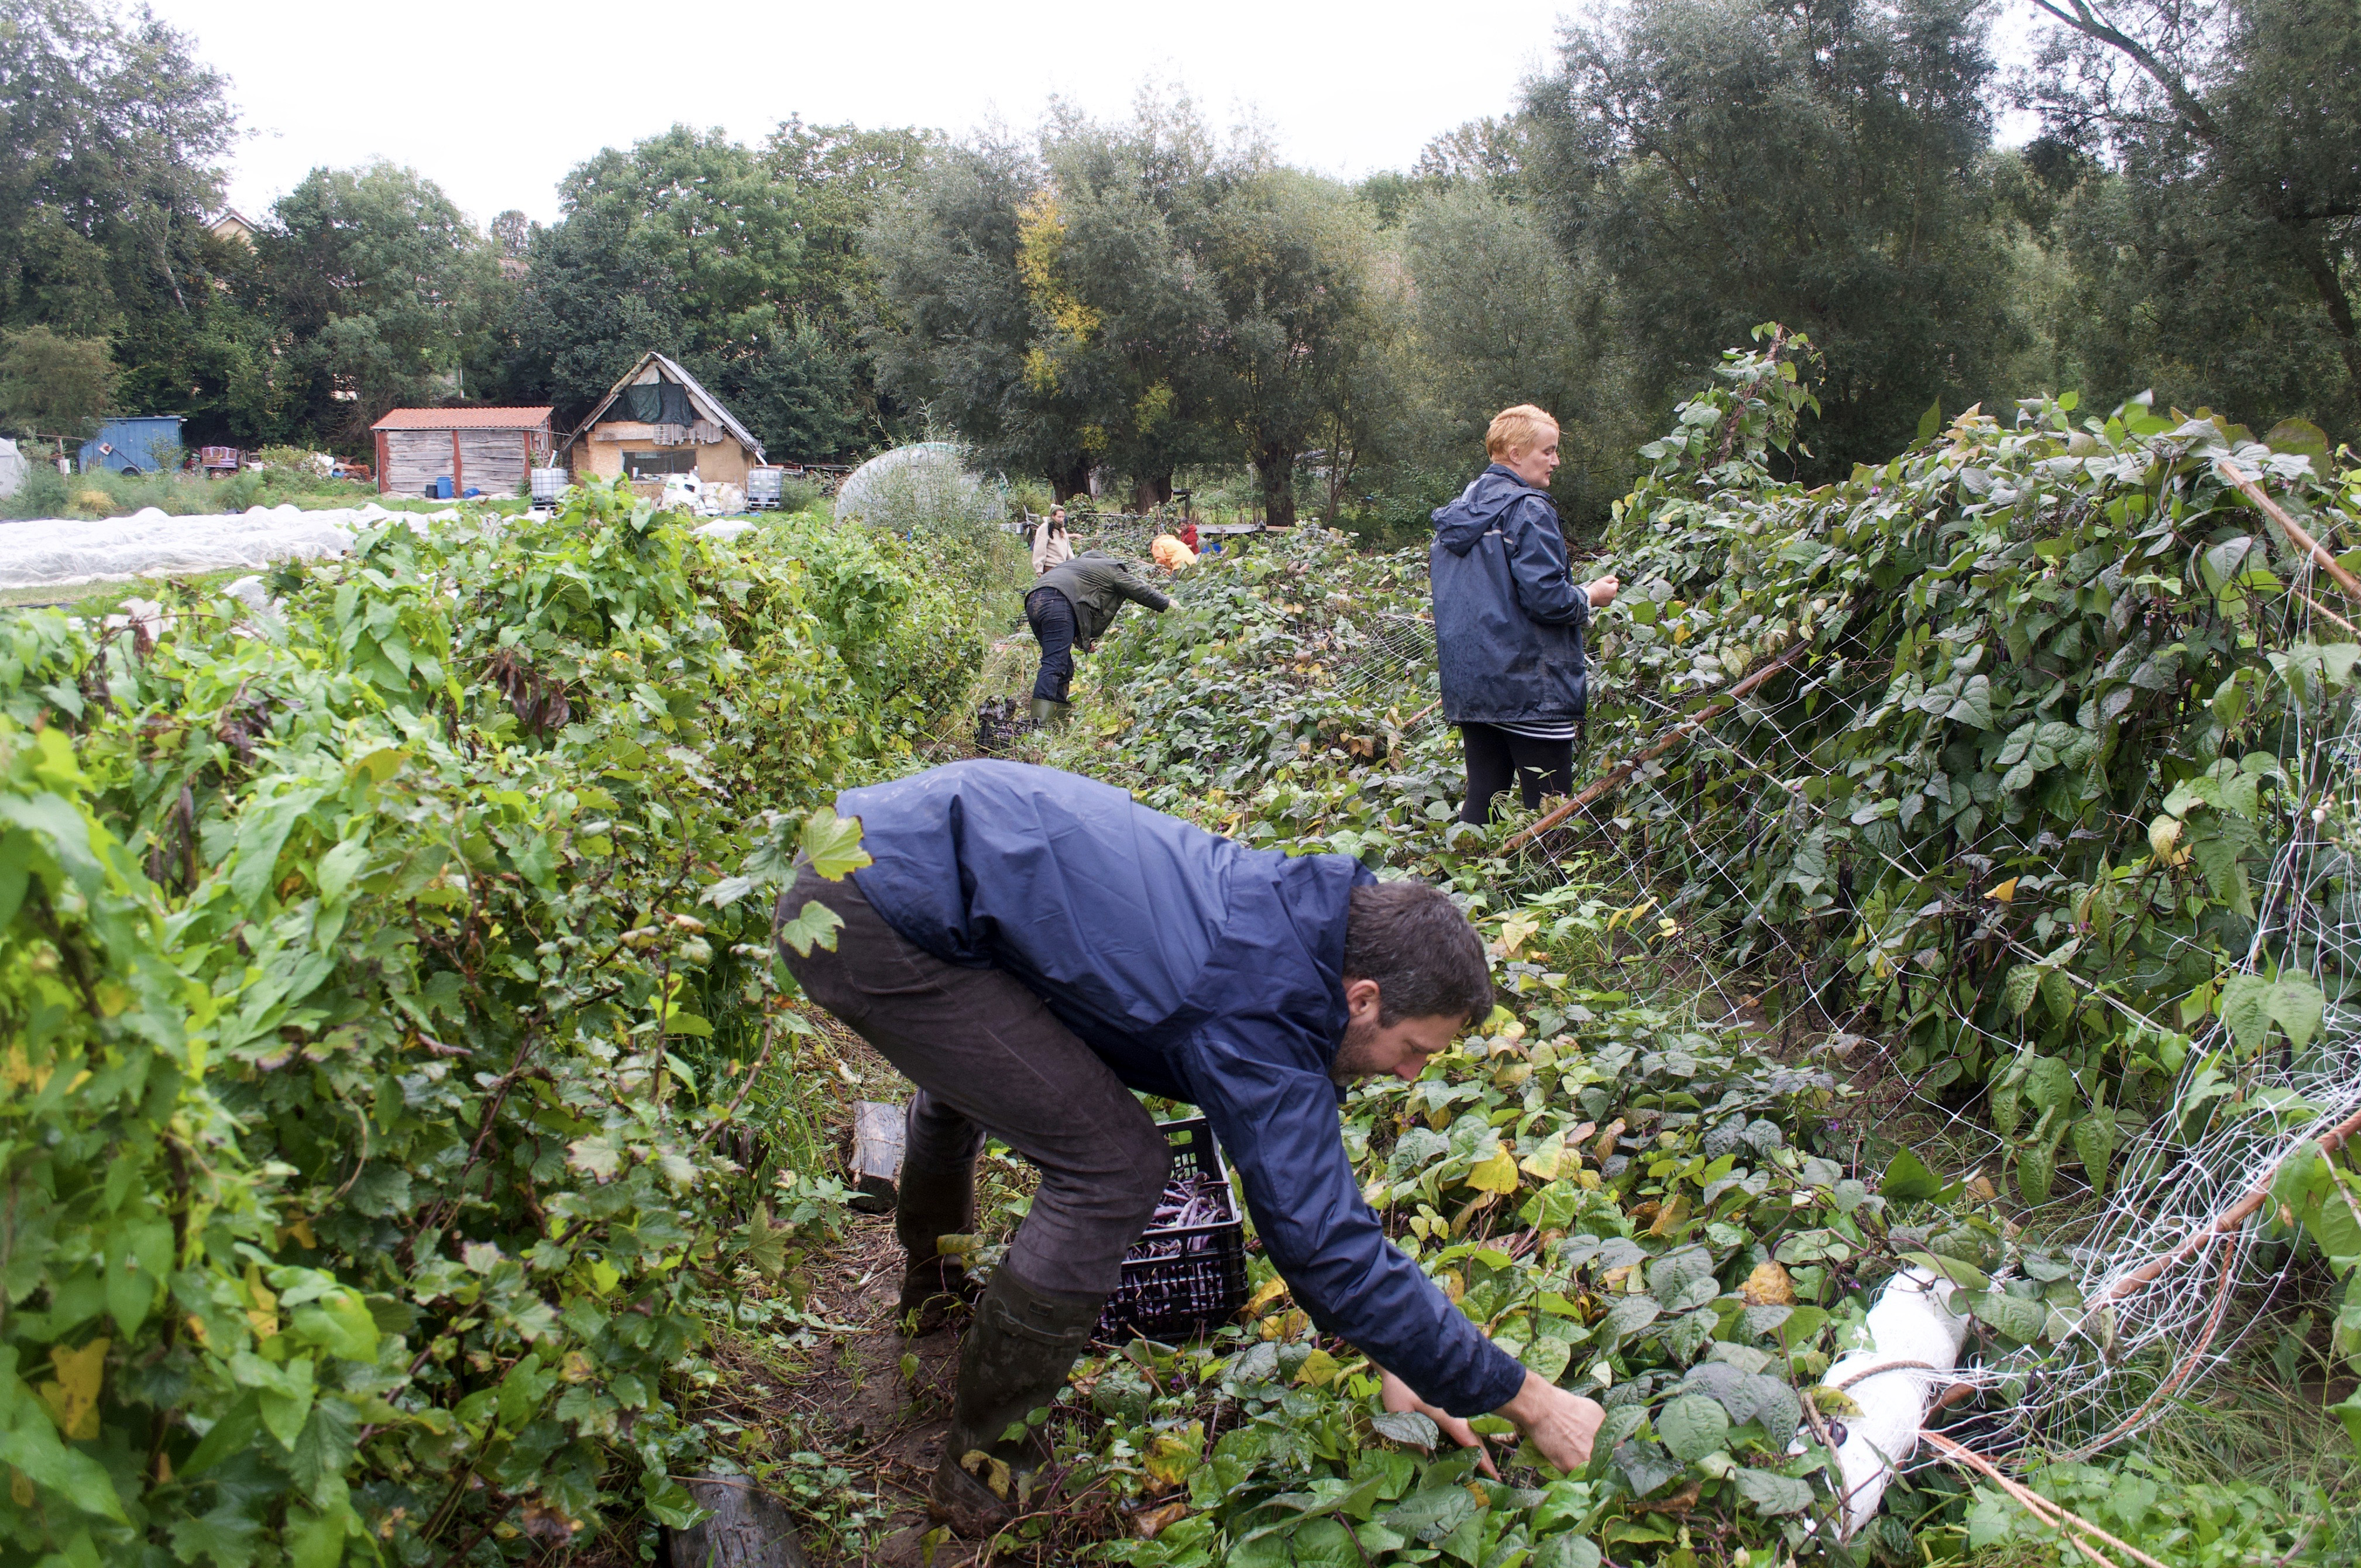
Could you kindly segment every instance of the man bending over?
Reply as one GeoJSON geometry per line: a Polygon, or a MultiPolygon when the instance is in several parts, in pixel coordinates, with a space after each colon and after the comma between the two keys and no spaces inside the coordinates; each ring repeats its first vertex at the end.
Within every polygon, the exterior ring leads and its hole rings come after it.
{"type": "Polygon", "coordinates": [[[1005,1434],[1061,1387],[1167,1185],[1169,1148],[1133,1089],[1188,1102],[1206,1115],[1236,1170],[1266,1250],[1314,1323],[1355,1344],[1382,1370],[1389,1408],[1424,1409],[1463,1444],[1477,1442],[1463,1418],[1493,1410],[1518,1425],[1554,1465],[1585,1464],[1603,1411],[1527,1370],[1491,1343],[1389,1240],[1360,1194],[1340,1135],[1341,1084],[1385,1072],[1411,1080],[1492,1001],[1480,938],[1444,894],[1412,883],[1379,883],[1352,858],[1254,850],[1136,805],[1122,789],[1014,762],[974,761],[843,793],[836,809],[861,820],[871,865],[835,883],[805,868],[779,905],[783,917],[817,900],[842,920],[835,949],[782,955],[808,994],[860,1033],[914,1082],[895,1229],[909,1255],[903,1310],[936,1318],[957,1283],[936,1241],[972,1230],[974,1167],[988,1131],[1037,1168],[1041,1179],[1028,1213],[965,1331],[950,1432],[931,1489],[934,1511],[965,1535],[996,1531],[1015,1509],[984,1478],[1027,1475],[1038,1457],[1005,1434]]]}

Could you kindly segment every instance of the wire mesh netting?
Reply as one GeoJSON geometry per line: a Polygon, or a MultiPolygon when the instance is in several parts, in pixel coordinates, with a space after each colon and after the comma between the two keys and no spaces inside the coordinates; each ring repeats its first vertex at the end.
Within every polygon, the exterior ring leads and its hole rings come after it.
{"type": "MultiPolygon", "coordinates": [[[[1625,685],[1599,692],[1593,719],[1619,737],[1576,764],[1577,807],[1516,845],[1529,894],[1576,882],[1597,887],[1677,933],[1657,954],[1678,970],[1701,1022],[1775,1032],[1786,1047],[1883,1080],[1883,1123],[1941,1147],[1949,1168],[1996,1183],[2010,1147],[1959,1067],[2025,1052],[2024,1031],[1993,1027],[1937,975],[1911,989],[1912,1025],[1936,1046],[1901,1067],[1883,1036],[1897,1019],[1863,994],[1870,975],[1906,970],[1930,927],[1993,950],[1984,973],[2053,960],[2010,921],[2006,884],[1973,895],[1958,888],[1958,859],[1993,864],[2062,858],[2069,846],[2053,829],[1989,821],[1968,851],[1947,835],[1909,836],[1890,817],[1851,820],[1846,793],[1829,788],[1827,736],[1873,718],[1894,673],[1877,662],[1797,658],[1699,696],[1625,685]],[[1810,871],[1824,842],[1820,871],[1832,891],[1866,858],[1924,895],[1892,921],[1842,894],[1802,911],[1770,895],[1761,871],[1767,860],[1810,871]],[[1905,933],[1905,946],[1880,957],[1885,931],[1905,933]]],[[[2095,1453],[2165,1415],[2226,1356],[2283,1279],[2290,1250],[2266,1241],[2255,1202],[2292,1151],[2361,1115],[2361,1006],[2343,1000],[2347,976],[2361,971],[2361,872],[2342,833],[2361,817],[2361,718],[2351,703],[2322,695],[2281,740],[2279,782],[2243,967],[2259,975],[2291,956],[2329,997],[2323,1027],[2300,1051],[2282,1045],[2235,1069],[2200,1050],[2147,1108],[2084,1113],[2121,1117],[2126,1135],[2103,1193],[2082,1185],[2032,1208],[2031,1219],[2060,1237],[2081,1305],[2050,1322],[2050,1347],[1993,1351],[1940,1380],[1982,1390],[1968,1420],[1976,1444],[1993,1455],[2095,1453]]],[[[1361,708],[1424,718],[1435,704],[1434,629],[1419,616],[1385,611],[1359,617],[1334,663],[1335,692],[1361,708]]],[[[2127,1040],[2162,1040],[2192,1024],[2180,1015],[2151,1016],[2061,969],[2079,1003],[2109,1008],[2127,1040]]],[[[2314,630],[2301,601],[2262,629],[2267,643],[2295,647],[2314,630]]],[[[2116,835],[2146,833],[2146,822],[2103,824],[2116,835]]]]}

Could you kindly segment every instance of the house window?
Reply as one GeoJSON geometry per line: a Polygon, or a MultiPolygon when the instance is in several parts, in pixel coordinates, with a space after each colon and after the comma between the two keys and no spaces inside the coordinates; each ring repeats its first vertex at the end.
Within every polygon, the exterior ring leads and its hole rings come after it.
{"type": "Polygon", "coordinates": [[[635,478],[654,477],[671,474],[694,474],[697,468],[696,454],[686,449],[667,452],[625,452],[623,467],[629,476],[635,478]]]}

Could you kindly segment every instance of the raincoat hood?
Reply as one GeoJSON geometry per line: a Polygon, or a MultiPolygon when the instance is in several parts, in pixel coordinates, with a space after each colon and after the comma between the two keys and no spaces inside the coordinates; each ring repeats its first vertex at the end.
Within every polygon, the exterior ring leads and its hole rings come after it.
{"type": "Polygon", "coordinates": [[[1504,466],[1496,463],[1487,467],[1458,498],[1432,512],[1436,547],[1464,558],[1483,535],[1504,521],[1512,509],[1530,497],[1549,506],[1548,493],[1531,486],[1504,466]]]}

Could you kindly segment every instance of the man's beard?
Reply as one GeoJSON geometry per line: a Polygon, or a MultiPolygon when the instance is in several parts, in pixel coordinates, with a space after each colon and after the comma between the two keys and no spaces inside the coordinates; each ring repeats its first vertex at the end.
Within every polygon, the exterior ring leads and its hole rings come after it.
{"type": "Polygon", "coordinates": [[[1375,1038],[1381,1025],[1377,1020],[1348,1020],[1345,1034],[1332,1060],[1328,1074],[1335,1084],[1347,1085],[1360,1079],[1374,1076],[1388,1069],[1384,1064],[1375,1059],[1375,1038]]]}

